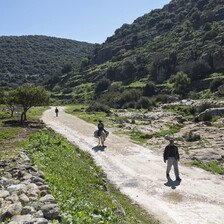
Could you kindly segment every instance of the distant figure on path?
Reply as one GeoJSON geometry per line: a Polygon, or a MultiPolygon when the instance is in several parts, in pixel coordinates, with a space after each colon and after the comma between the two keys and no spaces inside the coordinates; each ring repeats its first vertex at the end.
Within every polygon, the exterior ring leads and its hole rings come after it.
{"type": "Polygon", "coordinates": [[[99,119],[98,129],[97,136],[98,134],[99,141],[99,145],[103,146],[104,148],[104,142],[109,134],[109,132],[104,129],[104,125],[102,121],[100,120],[99,119]]]}
{"type": "Polygon", "coordinates": [[[57,118],[58,116],[59,111],[57,107],[56,107],[55,111],[56,115],[57,118]]]}
{"type": "Polygon", "coordinates": [[[100,136],[103,130],[104,131],[105,131],[103,122],[100,120],[99,119],[98,130],[98,136],[100,136]]]}
{"type": "Polygon", "coordinates": [[[168,179],[169,177],[169,173],[173,164],[174,167],[174,170],[176,178],[176,181],[181,181],[180,177],[179,176],[178,162],[180,158],[179,156],[178,147],[174,145],[174,140],[172,139],[170,139],[170,144],[165,147],[164,154],[163,153],[164,162],[166,163],[167,160],[167,164],[166,175],[168,179]]]}

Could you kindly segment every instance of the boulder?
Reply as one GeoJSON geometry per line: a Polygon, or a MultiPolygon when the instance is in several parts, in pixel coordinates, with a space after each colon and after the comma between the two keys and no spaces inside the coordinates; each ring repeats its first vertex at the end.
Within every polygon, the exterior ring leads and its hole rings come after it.
{"type": "Polygon", "coordinates": [[[43,213],[45,218],[50,219],[57,219],[59,216],[59,208],[57,204],[49,204],[42,206],[41,210],[43,213]]]}
{"type": "Polygon", "coordinates": [[[218,87],[218,92],[220,95],[224,95],[224,84],[218,87]]]}
{"type": "Polygon", "coordinates": [[[10,218],[15,215],[20,214],[22,210],[22,205],[19,201],[19,203],[12,204],[7,206],[2,209],[1,214],[2,212],[1,221],[3,221],[8,218],[10,218]]]}
{"type": "Polygon", "coordinates": [[[212,116],[220,116],[224,115],[224,108],[209,108],[211,109],[207,109],[201,113],[197,116],[195,117],[195,121],[202,121],[206,120],[206,116],[208,116],[208,114],[212,116]]]}
{"type": "Polygon", "coordinates": [[[23,204],[29,202],[29,198],[24,194],[21,194],[19,198],[20,202],[23,204]]]}
{"type": "Polygon", "coordinates": [[[28,223],[33,223],[32,220],[32,215],[28,214],[26,215],[17,215],[13,216],[10,222],[8,223],[13,224],[17,224],[22,223],[20,224],[25,223],[23,224],[28,223]]]}
{"type": "Polygon", "coordinates": [[[21,214],[22,215],[33,214],[37,211],[32,207],[30,206],[27,206],[23,207],[21,214]]]}
{"type": "Polygon", "coordinates": [[[0,198],[5,198],[9,196],[10,194],[8,191],[4,190],[0,190],[0,198]]]}

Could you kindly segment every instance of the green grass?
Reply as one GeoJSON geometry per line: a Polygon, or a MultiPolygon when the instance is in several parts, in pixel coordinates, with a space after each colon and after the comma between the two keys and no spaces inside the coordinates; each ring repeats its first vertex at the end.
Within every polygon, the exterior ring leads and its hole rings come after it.
{"type": "Polygon", "coordinates": [[[106,125],[111,122],[106,118],[107,114],[104,112],[97,112],[91,113],[85,112],[85,109],[88,107],[84,105],[70,105],[72,106],[68,106],[65,111],[67,113],[74,115],[87,122],[90,123],[97,125],[100,119],[101,120],[105,123],[103,124],[106,125]]]}
{"type": "MultiPolygon", "coordinates": [[[[153,223],[151,222],[141,222],[135,217],[130,209],[126,209],[126,217],[124,217],[115,213],[117,206],[113,201],[109,193],[105,188],[106,184],[106,176],[100,168],[94,164],[92,157],[87,153],[80,151],[78,148],[71,144],[64,138],[56,134],[52,131],[42,131],[35,134],[31,135],[29,139],[24,143],[24,147],[32,156],[34,163],[37,164],[38,168],[44,172],[46,176],[46,180],[50,187],[52,192],[60,206],[63,219],[63,223],[108,223],[153,223]]],[[[123,200],[127,196],[122,196],[123,200]]]]}
{"type": "Polygon", "coordinates": [[[180,130],[183,126],[171,125],[167,124],[166,126],[170,128],[166,130],[161,130],[161,131],[154,134],[153,136],[157,138],[160,137],[162,137],[166,135],[172,135],[179,132],[180,130]]]}
{"type": "Polygon", "coordinates": [[[205,163],[201,161],[197,161],[189,163],[192,165],[200,166],[199,167],[208,171],[214,172],[220,174],[222,174],[223,176],[224,172],[224,168],[221,164],[220,162],[215,161],[211,161],[207,163],[205,163]]]}
{"type": "Polygon", "coordinates": [[[37,106],[39,107],[34,107],[30,108],[27,112],[27,117],[32,120],[37,120],[42,116],[43,112],[51,108],[48,106],[37,106]]]}
{"type": "Polygon", "coordinates": [[[0,133],[0,144],[4,143],[3,142],[3,140],[11,139],[15,138],[17,133],[19,132],[21,128],[19,127],[13,128],[15,127],[8,127],[3,129],[2,129],[0,133]]]}

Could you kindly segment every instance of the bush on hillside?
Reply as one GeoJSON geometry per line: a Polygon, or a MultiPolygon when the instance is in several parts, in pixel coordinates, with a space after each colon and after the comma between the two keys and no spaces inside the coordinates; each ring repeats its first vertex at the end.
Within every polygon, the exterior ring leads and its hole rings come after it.
{"type": "Polygon", "coordinates": [[[207,109],[214,107],[213,106],[211,103],[207,102],[206,102],[202,104],[197,108],[197,112],[200,113],[206,110],[207,109]]]}
{"type": "Polygon", "coordinates": [[[186,74],[182,72],[179,72],[175,75],[171,76],[170,81],[172,83],[174,83],[173,88],[173,93],[179,94],[181,95],[185,95],[186,93],[186,89],[189,87],[190,83],[190,79],[187,74],[186,74]]]}
{"type": "Polygon", "coordinates": [[[110,108],[106,105],[96,102],[92,103],[86,110],[86,112],[101,112],[110,113],[110,108]]]}
{"type": "Polygon", "coordinates": [[[198,141],[201,139],[200,135],[196,134],[195,134],[191,131],[189,132],[184,134],[183,137],[187,142],[191,142],[198,141]]]}
{"type": "Polygon", "coordinates": [[[97,82],[96,85],[95,93],[97,93],[101,92],[105,90],[109,87],[111,83],[109,79],[105,78],[103,78],[97,82]]]}
{"type": "Polygon", "coordinates": [[[148,96],[149,97],[155,95],[156,91],[156,87],[154,83],[150,82],[151,83],[147,83],[145,87],[143,89],[143,96],[148,96]]]}
{"type": "Polygon", "coordinates": [[[215,79],[210,83],[210,87],[209,87],[211,91],[212,92],[213,92],[217,91],[219,86],[221,86],[224,82],[224,80],[221,78],[217,78],[215,79]]]}
{"type": "Polygon", "coordinates": [[[136,106],[137,109],[142,109],[140,108],[146,109],[150,109],[152,107],[152,103],[150,99],[148,97],[144,97],[144,96],[140,98],[137,103],[136,106]]]}

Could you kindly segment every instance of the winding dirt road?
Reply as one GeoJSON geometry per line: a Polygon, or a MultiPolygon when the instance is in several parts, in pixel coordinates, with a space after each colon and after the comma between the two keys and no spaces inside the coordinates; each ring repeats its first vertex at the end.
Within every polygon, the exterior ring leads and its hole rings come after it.
{"type": "MultiPolygon", "coordinates": [[[[47,111],[43,114],[42,120],[50,127],[67,138],[71,142],[76,145],[81,149],[90,153],[96,161],[96,164],[101,166],[106,173],[109,180],[115,184],[120,188],[121,192],[127,195],[135,202],[141,205],[148,213],[153,215],[164,224],[224,224],[224,177],[220,175],[214,175],[201,169],[193,167],[179,166],[182,182],[180,183],[171,181],[167,182],[165,175],[166,164],[163,162],[162,155],[160,157],[154,154],[150,150],[135,144],[124,138],[114,135],[111,132],[106,142],[107,147],[104,150],[97,146],[98,140],[92,136],[97,127],[74,116],[65,113],[62,107],[59,107],[59,117],[55,117],[54,108],[47,111]]],[[[173,169],[171,171],[171,178],[174,179],[173,169]]]]}

